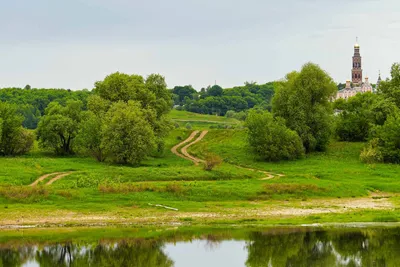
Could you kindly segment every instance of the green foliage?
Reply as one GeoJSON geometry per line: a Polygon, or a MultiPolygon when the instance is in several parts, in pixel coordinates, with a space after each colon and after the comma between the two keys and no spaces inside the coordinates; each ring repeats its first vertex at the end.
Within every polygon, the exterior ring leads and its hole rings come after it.
{"type": "Polygon", "coordinates": [[[145,118],[144,111],[141,110],[140,103],[133,101],[128,101],[128,103],[120,101],[111,105],[110,109],[106,114],[102,128],[103,137],[101,145],[107,155],[114,161],[120,163],[126,163],[137,164],[147,156],[150,154],[155,144],[155,138],[154,133],[150,124],[145,118]]]}
{"type": "Polygon", "coordinates": [[[185,85],[187,86],[175,86],[172,90],[173,95],[174,93],[174,104],[177,105],[183,105],[185,101],[184,102],[185,98],[192,100],[194,99],[194,95],[198,92],[190,85],[185,85]]]}
{"type": "Polygon", "coordinates": [[[186,123],[185,128],[189,130],[193,129],[192,128],[192,125],[190,123],[186,123]]]}
{"type": "Polygon", "coordinates": [[[0,155],[20,155],[25,153],[29,151],[33,145],[34,138],[34,134],[25,129],[21,125],[24,118],[18,114],[16,106],[6,103],[0,102],[0,155]]]}
{"type": "Polygon", "coordinates": [[[170,92],[167,90],[165,80],[161,75],[155,74],[149,75],[146,81],[141,75],[130,75],[117,72],[108,76],[102,81],[96,82],[94,91],[103,99],[113,102],[121,101],[128,102],[129,100],[133,100],[139,102],[142,108],[150,109],[154,109],[158,118],[165,114],[168,113],[172,105],[172,98],[170,92]]]}
{"type": "Polygon", "coordinates": [[[54,101],[64,105],[70,100],[80,100],[83,104],[83,109],[86,109],[87,98],[92,93],[85,89],[75,91],[60,89],[36,89],[34,88],[30,89],[28,84],[25,89],[17,88],[8,88],[0,89],[0,101],[16,104],[20,112],[25,118],[23,122],[23,127],[30,129],[36,129],[39,118],[44,115],[44,111],[49,104],[54,101]]]}
{"type": "Polygon", "coordinates": [[[383,156],[378,146],[379,144],[379,140],[377,139],[373,139],[368,142],[368,143],[363,149],[361,152],[360,156],[360,160],[365,163],[369,164],[381,162],[383,161],[383,156]]]}
{"type": "Polygon", "coordinates": [[[222,96],[223,92],[223,88],[218,85],[214,85],[211,87],[207,88],[207,94],[210,96],[222,96]]]}
{"type": "Polygon", "coordinates": [[[365,93],[363,94],[359,94],[345,101],[342,99],[337,100],[334,104],[335,108],[341,110],[341,113],[337,116],[336,133],[341,141],[365,141],[368,139],[370,132],[374,125],[383,125],[389,115],[398,112],[398,109],[395,104],[391,99],[382,97],[384,96],[370,93],[365,93]]]}
{"type": "Polygon", "coordinates": [[[380,84],[378,89],[379,93],[383,94],[385,98],[389,98],[393,100],[400,109],[400,63],[396,63],[392,65],[391,70],[391,78],[390,80],[382,81],[380,84]]]}
{"type": "Polygon", "coordinates": [[[65,107],[56,102],[52,102],[46,109],[45,113],[38,125],[37,133],[40,144],[42,148],[51,149],[57,154],[74,154],[74,142],[79,130],[79,126],[82,118],[82,101],[68,101],[65,107]]]}
{"type": "Polygon", "coordinates": [[[261,107],[265,109],[269,107],[272,96],[274,92],[274,83],[269,83],[258,85],[255,83],[245,83],[245,85],[228,89],[223,89],[219,86],[215,85],[206,89],[204,88],[201,90],[199,99],[187,97],[187,99],[183,102],[185,110],[197,113],[206,114],[215,114],[224,116],[228,110],[239,112],[247,110],[256,106],[261,107]]]}
{"type": "Polygon", "coordinates": [[[285,126],[284,120],[279,117],[275,118],[267,111],[262,112],[254,111],[250,111],[246,121],[246,125],[248,128],[248,140],[250,145],[259,156],[263,159],[269,161],[289,160],[299,158],[305,153],[300,139],[296,132],[289,129],[285,126]]]}
{"type": "Polygon", "coordinates": [[[338,116],[336,127],[336,133],[340,141],[364,141],[368,139],[369,131],[372,125],[373,115],[371,110],[371,106],[376,100],[376,96],[371,93],[367,93],[363,94],[358,94],[351,98],[346,101],[338,100],[333,104],[342,111],[338,116]]]}
{"type": "MultiPolygon", "coordinates": [[[[164,77],[158,74],[150,74],[145,81],[142,76],[136,75],[129,75],[117,72],[106,77],[103,81],[99,81],[95,83],[95,91],[103,101],[102,110],[106,109],[107,103],[121,101],[125,102],[132,101],[139,103],[139,108],[143,109],[143,113],[144,119],[150,124],[153,134],[148,138],[155,140],[149,140],[149,144],[155,142],[156,154],[162,154],[164,149],[164,140],[166,136],[173,127],[171,122],[167,119],[166,114],[171,110],[172,102],[171,94],[167,89],[164,77]]],[[[89,105],[89,109],[93,106],[90,102],[89,105]]]]}
{"type": "Polygon", "coordinates": [[[395,163],[400,163],[400,113],[395,113],[397,114],[390,115],[382,126],[376,126],[373,130],[372,140],[369,143],[367,147],[363,152],[365,155],[367,151],[368,152],[373,155],[376,162],[382,161],[386,162],[395,163]]]}
{"type": "Polygon", "coordinates": [[[103,147],[101,145],[102,140],[103,136],[102,131],[103,117],[99,116],[99,113],[95,113],[91,111],[88,111],[83,114],[82,118],[83,117],[76,140],[78,147],[83,148],[84,152],[89,154],[94,157],[101,162],[105,160],[106,158],[103,147]]]}
{"type": "Polygon", "coordinates": [[[276,93],[273,99],[273,112],[275,116],[284,118],[288,127],[297,132],[302,140],[306,153],[325,150],[329,141],[332,131],[333,118],[332,117],[332,108],[329,101],[337,89],[331,77],[317,65],[310,63],[306,63],[302,68],[300,72],[294,72],[287,74],[285,81],[277,83],[276,93]]]}

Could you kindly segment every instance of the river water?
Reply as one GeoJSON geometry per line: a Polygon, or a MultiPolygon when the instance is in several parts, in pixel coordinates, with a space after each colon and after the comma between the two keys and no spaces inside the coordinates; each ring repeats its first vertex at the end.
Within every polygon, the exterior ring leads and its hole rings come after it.
{"type": "Polygon", "coordinates": [[[35,238],[27,237],[0,239],[0,267],[7,266],[137,266],[143,267],[150,266],[165,267],[169,266],[184,267],[203,267],[222,266],[233,267],[246,266],[250,267],[275,266],[400,266],[400,228],[393,227],[387,228],[333,228],[329,229],[313,228],[284,228],[280,227],[254,230],[232,229],[184,231],[175,230],[151,236],[143,237],[137,234],[133,237],[116,238],[106,237],[89,238],[69,237],[64,241],[53,241],[37,236],[35,238]]]}

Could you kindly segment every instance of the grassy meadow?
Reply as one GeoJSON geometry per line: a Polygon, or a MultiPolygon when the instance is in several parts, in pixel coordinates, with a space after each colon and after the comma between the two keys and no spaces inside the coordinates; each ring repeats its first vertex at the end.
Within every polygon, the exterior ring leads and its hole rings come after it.
{"type": "MultiPolygon", "coordinates": [[[[206,153],[213,153],[223,158],[223,163],[211,171],[205,171],[201,165],[196,166],[190,161],[178,157],[169,150],[192,133],[183,126],[173,130],[167,139],[165,153],[160,157],[147,159],[138,167],[100,163],[90,157],[58,157],[36,149],[26,156],[0,158],[0,225],[21,224],[70,224],[74,225],[96,223],[141,223],[160,224],[176,222],[189,224],[232,223],[305,223],[332,221],[398,221],[400,214],[395,207],[399,201],[396,193],[400,192],[399,174],[400,166],[385,164],[366,165],[358,160],[363,143],[332,142],[327,152],[315,153],[296,161],[269,163],[259,161],[246,145],[246,131],[242,129],[211,129],[202,141],[189,148],[190,153],[202,159],[206,153]],[[335,212],[318,214],[318,209],[324,209],[336,201],[341,205],[347,205],[346,199],[371,200],[370,192],[379,192],[393,204],[390,208],[378,210],[369,209],[335,212]],[[35,187],[28,186],[39,177],[45,174],[72,171],[69,175],[47,186],[45,180],[35,187]],[[279,212],[292,208],[308,211],[292,215],[279,212]],[[271,172],[275,178],[264,180],[265,175],[257,170],[271,172]],[[174,211],[152,205],[164,205],[180,210],[174,211]]],[[[169,116],[179,123],[191,123],[200,129],[210,129],[195,123],[218,124],[241,124],[233,119],[174,111],[169,116]]]]}

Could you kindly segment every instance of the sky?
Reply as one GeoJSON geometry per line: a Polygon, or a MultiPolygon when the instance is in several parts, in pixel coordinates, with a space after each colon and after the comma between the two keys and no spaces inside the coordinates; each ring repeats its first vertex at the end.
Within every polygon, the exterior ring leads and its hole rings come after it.
{"type": "Polygon", "coordinates": [[[351,77],[353,46],[358,36],[363,64],[364,76],[368,75],[373,83],[377,81],[379,69],[383,78],[389,77],[391,64],[400,61],[400,0],[242,0],[77,0],[0,0],[0,87],[24,87],[27,83],[36,88],[47,88],[92,89],[95,82],[116,71],[146,76],[152,73],[159,73],[166,77],[168,87],[191,84],[197,91],[215,82],[225,88],[241,85],[246,81],[261,83],[282,79],[289,71],[299,70],[303,64],[311,61],[318,64],[331,75],[336,82],[344,82],[351,77]]]}

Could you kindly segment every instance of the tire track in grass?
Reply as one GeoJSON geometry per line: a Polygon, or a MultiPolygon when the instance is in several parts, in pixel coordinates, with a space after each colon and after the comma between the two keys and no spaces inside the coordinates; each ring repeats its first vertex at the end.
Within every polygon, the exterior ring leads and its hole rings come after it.
{"type": "Polygon", "coordinates": [[[191,155],[187,152],[187,149],[191,146],[201,141],[205,136],[208,132],[209,131],[206,130],[202,131],[199,137],[194,141],[188,144],[181,149],[181,153],[184,155],[196,165],[199,165],[200,162],[204,163],[204,160],[197,158],[191,155]]]}
{"type": "Polygon", "coordinates": [[[71,172],[57,172],[44,175],[40,177],[31,184],[28,186],[33,187],[34,187],[38,185],[41,181],[43,181],[48,178],[54,176],[55,176],[44,185],[50,185],[56,181],[64,177],[73,173],[73,171],[69,171],[71,172]]]}
{"type": "MultiPolygon", "coordinates": [[[[185,159],[190,160],[196,165],[199,165],[199,163],[204,163],[205,161],[190,154],[187,150],[189,147],[199,142],[205,137],[208,132],[208,130],[203,130],[199,136],[195,141],[191,142],[194,138],[198,133],[199,131],[196,130],[184,141],[175,146],[171,149],[172,153],[181,157],[185,159]],[[185,146],[181,149],[181,153],[180,154],[177,148],[189,142],[190,143],[185,146]]],[[[256,169],[239,165],[234,164],[230,164],[232,165],[239,168],[248,170],[258,172],[265,174],[265,177],[259,179],[262,180],[269,180],[274,178],[277,177],[279,178],[285,176],[284,174],[273,174],[273,173],[258,169],[256,169]]]]}
{"type": "Polygon", "coordinates": [[[171,150],[172,153],[184,159],[190,160],[184,155],[182,154],[178,151],[178,148],[187,143],[193,140],[198,133],[199,131],[197,130],[195,131],[193,131],[187,139],[181,142],[174,146],[171,150]]]}
{"type": "Polygon", "coordinates": [[[29,186],[33,187],[35,186],[40,182],[48,178],[49,177],[56,175],[62,174],[64,172],[54,172],[56,173],[52,173],[44,175],[40,177],[31,184],[29,186]]]}
{"type": "Polygon", "coordinates": [[[60,179],[73,173],[73,171],[69,172],[68,172],[60,174],[50,180],[50,181],[46,183],[46,185],[50,185],[56,181],[60,179]]]}

